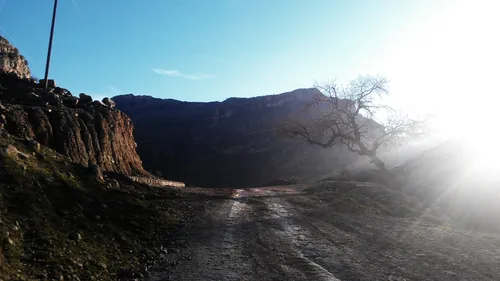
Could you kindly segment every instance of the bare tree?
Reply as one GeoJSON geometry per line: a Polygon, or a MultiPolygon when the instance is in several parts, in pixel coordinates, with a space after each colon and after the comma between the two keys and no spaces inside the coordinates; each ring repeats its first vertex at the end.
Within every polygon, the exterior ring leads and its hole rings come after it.
{"type": "Polygon", "coordinates": [[[289,120],[282,129],[285,136],[302,138],[312,144],[327,148],[337,145],[344,145],[349,150],[362,156],[368,156],[373,164],[382,172],[388,172],[385,163],[378,157],[377,153],[381,147],[385,147],[390,144],[396,144],[409,138],[421,135],[423,121],[412,119],[382,102],[382,97],[389,94],[387,86],[388,82],[385,78],[377,76],[361,76],[344,86],[339,86],[334,82],[320,84],[316,83],[315,87],[322,92],[306,105],[304,110],[308,112],[309,116],[300,120],[289,120]],[[374,121],[377,116],[384,121],[374,121]]]}

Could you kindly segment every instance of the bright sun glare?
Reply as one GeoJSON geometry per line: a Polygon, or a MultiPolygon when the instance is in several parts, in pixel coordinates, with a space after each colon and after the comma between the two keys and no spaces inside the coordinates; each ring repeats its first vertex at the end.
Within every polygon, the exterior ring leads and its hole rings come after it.
{"type": "Polygon", "coordinates": [[[498,118],[494,118],[492,109],[488,110],[485,105],[485,108],[473,108],[464,112],[463,117],[455,116],[450,114],[451,117],[441,121],[442,131],[446,138],[459,143],[470,153],[466,160],[471,162],[465,163],[474,167],[474,168],[490,174],[494,172],[500,172],[500,148],[498,144],[500,140],[500,132],[496,127],[498,122],[498,118]]]}
{"type": "Polygon", "coordinates": [[[382,59],[385,64],[385,72],[391,81],[391,91],[395,94],[394,103],[418,114],[429,114],[434,116],[432,125],[443,137],[459,142],[473,152],[470,160],[483,169],[491,171],[498,170],[500,159],[500,149],[496,145],[500,140],[500,134],[497,128],[499,119],[497,114],[500,97],[497,92],[498,68],[500,64],[500,38],[495,35],[500,22],[497,12],[500,6],[500,1],[479,1],[455,1],[452,6],[444,8],[425,24],[418,23],[415,28],[401,44],[396,46],[382,59]]]}

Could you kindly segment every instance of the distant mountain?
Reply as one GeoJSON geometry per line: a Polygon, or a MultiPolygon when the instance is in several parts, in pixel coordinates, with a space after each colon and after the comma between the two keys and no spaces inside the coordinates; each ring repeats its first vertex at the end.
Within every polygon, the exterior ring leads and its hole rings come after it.
{"type": "Polygon", "coordinates": [[[135,126],[135,138],[138,144],[138,151],[146,169],[158,173],[167,178],[205,187],[241,187],[265,185],[275,181],[308,181],[321,179],[334,171],[354,162],[360,158],[341,147],[326,149],[310,145],[303,141],[287,139],[277,135],[277,130],[290,115],[301,111],[307,101],[311,101],[313,97],[321,93],[315,88],[296,90],[288,93],[250,98],[230,98],[222,102],[185,102],[169,99],[160,99],[147,96],[124,95],[114,97],[117,107],[131,117],[135,126]]]}

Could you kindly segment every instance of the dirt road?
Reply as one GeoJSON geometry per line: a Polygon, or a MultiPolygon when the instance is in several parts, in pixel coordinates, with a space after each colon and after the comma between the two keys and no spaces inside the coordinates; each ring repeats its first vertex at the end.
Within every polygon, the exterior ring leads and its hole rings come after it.
{"type": "Polygon", "coordinates": [[[364,191],[373,187],[357,183],[332,183],[316,188],[301,186],[208,191],[202,189],[187,191],[190,195],[185,198],[196,201],[211,195],[205,219],[188,227],[185,237],[187,248],[177,254],[172,254],[170,269],[152,275],[149,280],[500,280],[500,235],[492,233],[483,233],[429,223],[417,218],[404,218],[386,214],[388,197],[372,198],[364,191]]]}

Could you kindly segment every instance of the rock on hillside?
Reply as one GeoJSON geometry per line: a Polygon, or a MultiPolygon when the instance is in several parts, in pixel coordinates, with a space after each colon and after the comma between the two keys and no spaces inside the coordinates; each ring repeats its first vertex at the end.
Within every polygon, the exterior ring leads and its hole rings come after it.
{"type": "Polygon", "coordinates": [[[75,97],[67,90],[61,88],[43,89],[29,79],[19,79],[15,74],[0,74],[0,123],[10,134],[27,139],[33,139],[41,144],[49,147],[64,155],[69,156],[72,161],[86,166],[97,163],[104,171],[116,172],[126,174],[146,174],[142,167],[142,163],[136,151],[136,146],[133,135],[133,125],[130,119],[122,112],[95,101],[79,99],[75,97]]]}
{"type": "Polygon", "coordinates": [[[135,134],[138,145],[138,151],[142,158],[146,169],[154,172],[158,171],[165,177],[191,184],[210,187],[244,187],[266,185],[277,180],[290,182],[318,180],[345,166],[361,158],[340,147],[328,150],[310,145],[301,140],[286,139],[277,135],[277,130],[290,114],[302,110],[305,103],[320,93],[317,89],[299,89],[288,93],[250,98],[230,98],[222,102],[185,102],[169,99],[159,99],[146,96],[122,95],[113,98],[118,108],[128,114],[136,126],[135,134]]]}
{"type": "Polygon", "coordinates": [[[31,75],[27,60],[20,54],[19,50],[10,44],[8,40],[1,36],[0,37],[0,71],[11,73],[15,73],[18,77],[23,78],[30,78],[31,75]]]}

